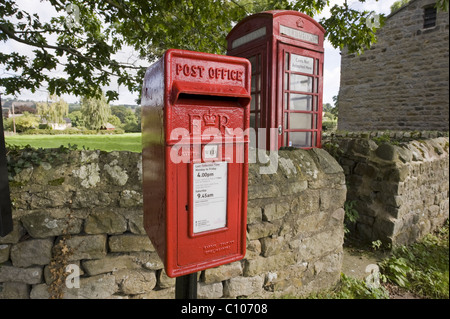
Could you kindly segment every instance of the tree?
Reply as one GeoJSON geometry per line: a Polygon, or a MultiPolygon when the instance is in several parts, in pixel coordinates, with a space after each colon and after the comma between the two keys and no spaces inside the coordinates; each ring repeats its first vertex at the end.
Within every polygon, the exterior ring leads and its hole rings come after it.
{"type": "Polygon", "coordinates": [[[20,116],[13,118],[8,118],[6,122],[5,128],[12,130],[14,124],[17,131],[18,132],[23,132],[29,129],[37,128],[39,125],[39,119],[36,115],[26,112],[24,112],[22,116],[20,116]],[[15,122],[15,124],[12,123],[15,122]]]}
{"type": "Polygon", "coordinates": [[[37,112],[36,108],[31,107],[33,106],[25,105],[17,105],[17,103],[14,107],[14,114],[22,114],[25,112],[31,113],[32,114],[36,114],[37,112]]]}
{"type": "Polygon", "coordinates": [[[332,112],[337,118],[339,115],[339,94],[337,95],[332,97],[334,104],[333,112],[332,112]]]}
{"type": "Polygon", "coordinates": [[[51,95],[50,98],[51,103],[47,102],[40,102],[36,104],[37,112],[39,115],[49,123],[64,123],[64,117],[68,115],[69,108],[67,103],[61,98],[55,95],[51,95]]]}
{"type": "Polygon", "coordinates": [[[114,127],[119,128],[120,128],[122,124],[120,120],[117,116],[113,115],[110,115],[108,119],[108,123],[112,124],[114,127]]]}
{"type": "Polygon", "coordinates": [[[331,120],[335,120],[337,117],[337,108],[333,106],[329,103],[325,103],[327,104],[323,104],[323,111],[331,120]]]}
{"type": "Polygon", "coordinates": [[[410,0],[399,0],[395,2],[391,5],[390,9],[391,11],[391,13],[399,9],[403,6],[410,2],[410,0]]]}
{"type": "Polygon", "coordinates": [[[436,5],[438,11],[442,11],[447,12],[449,11],[449,0],[437,0],[436,5]]]}
{"type": "Polygon", "coordinates": [[[84,117],[81,111],[72,111],[74,112],[69,113],[68,117],[71,121],[73,127],[83,127],[85,126],[84,117]]]}
{"type": "MultiPolygon", "coordinates": [[[[126,132],[137,132],[141,131],[141,107],[136,107],[134,111],[133,110],[122,105],[116,106],[111,106],[111,113],[120,119],[120,123],[123,124],[122,126],[126,132]]],[[[115,125],[114,123],[110,122],[111,124],[115,125]]]]}
{"type": "Polygon", "coordinates": [[[111,113],[119,118],[122,124],[125,123],[125,119],[128,114],[133,112],[131,110],[131,109],[124,107],[126,106],[120,105],[115,105],[111,106],[111,113]]]}
{"type": "Polygon", "coordinates": [[[83,115],[83,119],[85,124],[87,128],[97,130],[106,125],[111,114],[110,107],[106,100],[105,96],[101,93],[100,98],[91,97],[93,98],[85,97],[81,98],[81,112],[83,115]]]}
{"type": "Polygon", "coordinates": [[[137,129],[140,133],[142,126],[142,117],[141,119],[142,113],[142,108],[143,107],[139,106],[135,108],[134,113],[137,119],[137,129]]]}
{"type": "Polygon", "coordinates": [[[138,120],[135,114],[131,111],[129,112],[125,118],[123,123],[124,123],[123,127],[126,132],[137,132],[141,131],[141,128],[139,124],[138,125],[138,120]]]}
{"type": "MultiPolygon", "coordinates": [[[[234,24],[250,14],[270,9],[285,9],[301,11],[312,16],[331,6],[330,0],[159,0],[152,1],[144,0],[74,0],[70,2],[66,0],[48,0],[59,15],[46,22],[18,7],[14,0],[2,0],[0,4],[0,41],[10,40],[22,43],[34,48],[34,57],[30,58],[18,52],[6,53],[0,52],[0,63],[8,73],[16,72],[16,74],[0,77],[0,85],[7,94],[15,94],[26,88],[33,92],[46,82],[49,93],[59,95],[67,93],[83,96],[100,98],[100,88],[109,84],[112,78],[116,78],[119,85],[125,86],[131,91],[140,91],[145,68],[133,63],[115,60],[113,55],[123,49],[125,45],[130,46],[150,64],[166,50],[173,47],[221,54],[225,53],[225,37],[234,24]],[[59,76],[52,72],[60,64],[68,76],[59,76]]],[[[367,26],[365,22],[371,12],[352,10],[345,1],[343,5],[335,5],[331,7],[331,17],[319,20],[327,31],[326,35],[334,47],[339,48],[347,47],[350,52],[359,52],[372,44],[375,40],[375,30],[367,26]]],[[[109,100],[117,99],[118,92],[110,90],[105,93],[109,100]]],[[[448,9],[448,0],[439,0],[439,8],[448,9]]]]}

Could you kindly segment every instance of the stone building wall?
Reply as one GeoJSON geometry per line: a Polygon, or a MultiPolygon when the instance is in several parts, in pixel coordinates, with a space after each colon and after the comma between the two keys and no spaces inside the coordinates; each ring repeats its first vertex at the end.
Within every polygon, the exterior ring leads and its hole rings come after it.
{"type": "Polygon", "coordinates": [[[432,4],[437,0],[412,0],[409,4],[389,16],[384,26],[377,31],[378,42],[360,55],[343,53],[341,63],[341,82],[339,96],[339,110],[338,129],[350,131],[385,130],[428,130],[449,131],[449,12],[438,12],[435,27],[424,29],[424,6],[432,4]]]}
{"type": "MultiPolygon", "coordinates": [[[[142,163],[140,154],[126,152],[72,151],[67,154],[43,158],[38,166],[24,167],[16,161],[17,174],[10,184],[13,207],[14,231],[0,240],[0,298],[48,298],[52,296],[70,298],[174,298],[174,280],[165,275],[163,265],[144,231],[142,213],[142,163]],[[68,278],[63,275],[71,267],[68,278]]],[[[249,170],[249,184],[247,254],[243,260],[204,271],[199,274],[198,294],[200,298],[271,297],[281,295],[294,296],[332,287],[338,282],[342,265],[344,204],[346,192],[343,170],[327,152],[318,150],[279,151],[277,174],[261,175],[259,164],[251,164],[249,170]]],[[[23,158],[35,158],[33,154],[22,154],[23,158]]]]}
{"type": "Polygon", "coordinates": [[[347,133],[335,136],[325,145],[338,159],[344,170],[348,189],[347,198],[347,203],[358,212],[359,216],[355,224],[348,223],[348,227],[354,237],[369,243],[380,239],[385,244],[397,245],[413,243],[425,235],[442,226],[449,217],[449,137],[436,137],[443,134],[431,134],[416,132],[414,136],[407,132],[392,132],[388,133],[374,132],[359,133],[347,133]]]}

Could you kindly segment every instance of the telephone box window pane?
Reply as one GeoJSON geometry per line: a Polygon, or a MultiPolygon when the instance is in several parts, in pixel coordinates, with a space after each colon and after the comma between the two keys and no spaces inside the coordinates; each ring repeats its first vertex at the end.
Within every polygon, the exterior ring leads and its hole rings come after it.
{"type": "Polygon", "coordinates": [[[251,94],[251,97],[250,110],[255,110],[256,106],[256,94],[251,94]]]}
{"type": "Polygon", "coordinates": [[[251,80],[251,90],[252,92],[256,91],[256,75],[252,75],[251,80]]]}
{"type": "Polygon", "coordinates": [[[289,90],[289,73],[286,72],[284,78],[284,88],[285,90],[289,90]]]}
{"type": "Polygon", "coordinates": [[[284,128],[285,130],[288,129],[288,123],[289,113],[285,112],[287,113],[283,113],[285,114],[284,121],[284,128]]]}
{"type": "Polygon", "coordinates": [[[309,92],[313,93],[313,78],[311,77],[295,74],[291,74],[290,85],[290,90],[296,91],[309,92]]]}
{"type": "Polygon", "coordinates": [[[288,70],[289,70],[289,53],[286,52],[285,57],[285,69],[288,70]]]}
{"type": "Polygon", "coordinates": [[[290,125],[289,129],[312,129],[312,114],[304,113],[290,113],[290,125]]]}
{"type": "Polygon", "coordinates": [[[313,92],[318,93],[319,79],[320,78],[315,78],[315,91],[313,92]]]}
{"type": "Polygon", "coordinates": [[[319,70],[320,64],[319,59],[316,59],[316,70],[315,74],[318,75],[319,75],[319,70]]]}
{"type": "Polygon", "coordinates": [[[257,80],[256,84],[257,84],[256,86],[258,91],[261,90],[261,74],[258,74],[256,78],[256,82],[257,80]]]}
{"type": "Polygon", "coordinates": [[[250,127],[257,129],[255,128],[257,128],[256,125],[256,114],[254,113],[250,113],[250,127]]]}
{"type": "Polygon", "coordinates": [[[311,132],[290,132],[289,137],[290,135],[290,143],[292,143],[292,146],[297,147],[311,147],[311,132]]]}
{"type": "Polygon", "coordinates": [[[291,54],[290,69],[291,71],[305,73],[310,74],[314,74],[314,59],[312,58],[294,54],[291,54]]]}
{"type": "Polygon", "coordinates": [[[289,94],[287,93],[285,93],[284,96],[284,110],[287,110],[288,108],[288,98],[289,94]]]}
{"type": "Polygon", "coordinates": [[[311,95],[307,95],[291,93],[290,96],[290,110],[305,111],[312,111],[312,97],[311,95]]]}
{"type": "Polygon", "coordinates": [[[255,74],[257,72],[256,57],[257,56],[253,56],[247,59],[250,61],[252,70],[252,74],[255,74]]]}
{"type": "Polygon", "coordinates": [[[316,146],[316,132],[312,132],[312,142],[311,146],[314,147],[316,146]]]}

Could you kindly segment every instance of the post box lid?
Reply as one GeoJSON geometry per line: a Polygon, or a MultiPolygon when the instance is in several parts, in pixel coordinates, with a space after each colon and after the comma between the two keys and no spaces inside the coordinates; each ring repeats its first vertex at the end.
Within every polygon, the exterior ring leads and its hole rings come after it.
{"type": "Polygon", "coordinates": [[[250,96],[250,78],[241,78],[242,70],[250,68],[250,62],[242,58],[207,53],[176,49],[171,49],[165,52],[166,63],[174,68],[167,72],[174,72],[166,78],[169,82],[167,86],[171,91],[172,102],[174,102],[179,98],[181,94],[201,96],[244,98],[249,102],[250,96]],[[241,71],[234,69],[238,67],[241,71]],[[220,73],[225,71],[228,73],[220,73]]]}

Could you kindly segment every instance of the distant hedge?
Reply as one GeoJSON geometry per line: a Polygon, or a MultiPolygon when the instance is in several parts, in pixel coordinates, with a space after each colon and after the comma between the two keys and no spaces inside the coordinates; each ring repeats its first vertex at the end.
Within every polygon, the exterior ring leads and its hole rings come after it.
{"type": "Polygon", "coordinates": [[[27,135],[57,135],[66,134],[70,135],[79,134],[87,135],[104,134],[124,134],[125,132],[123,129],[117,128],[113,130],[93,130],[83,129],[69,128],[64,130],[42,129],[30,129],[23,132],[20,134],[27,135]]]}

